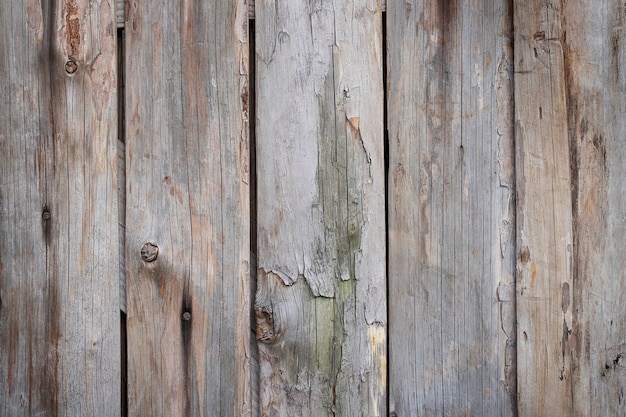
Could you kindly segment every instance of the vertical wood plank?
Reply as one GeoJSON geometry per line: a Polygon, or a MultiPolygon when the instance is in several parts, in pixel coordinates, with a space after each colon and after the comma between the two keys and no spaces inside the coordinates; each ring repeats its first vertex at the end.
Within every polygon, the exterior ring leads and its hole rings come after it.
{"type": "Polygon", "coordinates": [[[565,78],[562,41],[563,37],[561,2],[534,0],[515,2],[515,80],[517,211],[518,254],[517,273],[518,373],[519,411],[521,416],[540,415],[573,415],[571,356],[573,265],[572,209],[565,78]]]}
{"type": "Polygon", "coordinates": [[[257,337],[260,342],[260,410],[262,416],[362,416],[386,416],[385,216],[382,57],[382,14],[376,1],[351,0],[310,2],[306,1],[263,0],[256,2],[257,114],[258,287],[256,301],[257,337]]]}
{"type": "Polygon", "coordinates": [[[250,336],[248,142],[247,9],[243,0],[184,1],[130,2],[125,28],[126,52],[125,68],[127,189],[126,260],[128,276],[129,415],[136,416],[244,416],[251,415],[250,336]]]}
{"type": "Polygon", "coordinates": [[[626,355],[626,307],[622,299],[626,289],[624,252],[626,248],[626,188],[624,180],[626,173],[626,144],[623,139],[626,128],[626,47],[623,30],[626,18],[626,11],[622,1],[606,0],[589,4],[583,1],[567,2],[563,9],[568,116],[572,159],[573,213],[575,217],[574,242],[575,252],[573,300],[575,353],[573,367],[575,416],[625,415],[624,387],[626,382],[623,359],[626,355]]]}
{"type": "Polygon", "coordinates": [[[461,415],[502,416],[515,414],[515,309],[514,170],[513,137],[511,11],[506,1],[428,1],[387,2],[389,177],[389,284],[390,413],[397,416],[420,415],[446,416],[461,415]]]}
{"type": "Polygon", "coordinates": [[[0,3],[0,74],[0,213],[0,389],[0,416],[61,415],[120,416],[120,365],[116,164],[117,117],[116,106],[115,10],[109,1],[64,1],[10,0],[0,3]]]}

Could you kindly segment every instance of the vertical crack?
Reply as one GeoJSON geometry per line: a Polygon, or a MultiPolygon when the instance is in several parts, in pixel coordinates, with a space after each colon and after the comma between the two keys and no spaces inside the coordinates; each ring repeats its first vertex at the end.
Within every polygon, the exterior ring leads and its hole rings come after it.
{"type": "Polygon", "coordinates": [[[256,92],[255,75],[256,77],[255,27],[254,14],[250,14],[248,25],[249,30],[248,39],[249,44],[248,73],[248,111],[249,145],[249,183],[250,247],[250,303],[249,307],[251,331],[250,339],[251,353],[251,404],[253,416],[259,415],[259,395],[260,379],[258,349],[258,342],[256,336],[256,316],[255,309],[257,285],[257,190],[256,163],[256,92]]]}
{"type": "MultiPolygon", "coordinates": [[[[382,13],[382,65],[383,87],[383,125],[384,167],[385,221],[385,264],[386,286],[387,300],[386,304],[387,328],[387,334],[390,334],[389,328],[393,325],[389,318],[390,316],[388,294],[390,294],[389,277],[389,263],[390,257],[389,250],[390,244],[389,221],[389,195],[390,191],[389,186],[389,145],[388,122],[388,88],[387,65],[387,23],[386,19],[387,15],[384,10],[382,13]]],[[[389,372],[390,366],[387,367],[386,384],[387,390],[389,390],[390,384],[389,372]]],[[[388,356],[390,351],[390,337],[386,337],[386,351],[388,356]]],[[[386,407],[388,413],[390,410],[390,399],[389,392],[387,392],[386,399],[387,402],[386,407]]]]}
{"type": "Polygon", "coordinates": [[[126,284],[125,243],[126,186],[125,135],[125,108],[124,103],[125,99],[124,88],[124,28],[119,26],[119,18],[118,18],[117,41],[117,101],[118,127],[117,156],[118,217],[119,277],[120,315],[120,330],[121,398],[121,417],[128,417],[128,397],[127,340],[126,313],[127,309],[126,284]]]}

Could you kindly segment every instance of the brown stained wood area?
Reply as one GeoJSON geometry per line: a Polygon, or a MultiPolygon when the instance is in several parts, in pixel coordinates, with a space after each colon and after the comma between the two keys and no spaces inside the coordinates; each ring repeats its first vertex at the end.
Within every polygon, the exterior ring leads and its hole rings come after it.
{"type": "Polygon", "coordinates": [[[575,354],[569,341],[570,335],[574,330],[572,310],[562,308],[570,305],[569,288],[573,287],[573,221],[570,173],[570,155],[567,124],[564,57],[562,38],[564,20],[559,4],[539,2],[516,3],[515,83],[516,93],[516,160],[518,193],[517,208],[517,242],[520,253],[517,272],[518,369],[525,369],[524,374],[518,374],[519,408],[521,414],[574,414],[572,382],[572,360],[575,354]]]}
{"type": "Polygon", "coordinates": [[[621,392],[626,376],[623,370],[625,328],[621,324],[626,312],[622,298],[624,291],[624,269],[623,250],[626,244],[624,237],[626,203],[624,199],[623,162],[626,149],[623,139],[626,83],[624,60],[626,51],[621,28],[626,18],[626,12],[622,3],[606,1],[593,7],[583,2],[565,5],[563,9],[564,31],[563,39],[571,171],[572,181],[574,256],[572,298],[575,327],[570,340],[577,354],[573,369],[574,407],[577,415],[591,416],[600,413],[611,415],[622,415],[626,409],[621,392]],[[605,65],[591,65],[601,61],[605,65]]]}
{"type": "Polygon", "coordinates": [[[625,416],[626,292],[626,164],[626,56],[624,3],[616,0],[403,0],[214,0],[204,1],[6,0],[0,3],[0,350],[0,416],[485,416],[625,416]]]}
{"type": "Polygon", "coordinates": [[[250,341],[250,289],[248,103],[248,79],[247,18],[242,1],[182,2],[132,2],[128,4],[125,29],[126,189],[126,234],[128,361],[128,415],[179,416],[252,415],[252,363],[250,341]]]}

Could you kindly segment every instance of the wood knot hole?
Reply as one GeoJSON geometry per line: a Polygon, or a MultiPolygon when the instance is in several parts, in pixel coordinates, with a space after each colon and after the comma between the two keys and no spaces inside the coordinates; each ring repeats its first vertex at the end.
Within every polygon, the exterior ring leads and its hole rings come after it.
{"type": "Polygon", "coordinates": [[[152,262],[156,260],[158,256],[159,248],[155,245],[149,242],[143,245],[141,249],[141,257],[143,261],[148,262],[152,262]]]}
{"type": "Polygon", "coordinates": [[[256,319],[256,339],[260,342],[266,343],[270,344],[276,341],[277,335],[274,325],[274,319],[273,315],[271,311],[264,307],[256,307],[255,311],[256,319]]]}
{"type": "Polygon", "coordinates": [[[68,60],[65,64],[65,71],[69,74],[74,74],[77,70],[77,66],[76,62],[72,60],[68,60]]]}

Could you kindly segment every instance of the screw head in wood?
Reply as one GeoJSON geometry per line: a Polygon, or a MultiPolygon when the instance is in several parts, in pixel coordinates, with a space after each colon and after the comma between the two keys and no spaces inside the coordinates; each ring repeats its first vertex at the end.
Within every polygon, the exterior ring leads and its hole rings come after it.
{"type": "Polygon", "coordinates": [[[76,62],[72,60],[68,60],[65,64],[65,71],[69,74],[74,74],[77,70],[77,66],[76,62]]]}
{"type": "Polygon", "coordinates": [[[141,257],[143,261],[148,262],[152,262],[156,260],[158,256],[159,248],[155,245],[149,242],[147,242],[142,246],[141,251],[141,257]]]}
{"type": "Polygon", "coordinates": [[[46,210],[47,211],[43,211],[42,215],[42,219],[48,221],[46,220],[50,220],[51,216],[50,212],[46,210]]]}
{"type": "Polygon", "coordinates": [[[184,312],[182,316],[183,320],[186,321],[190,321],[191,319],[191,313],[189,312],[184,312]]]}

